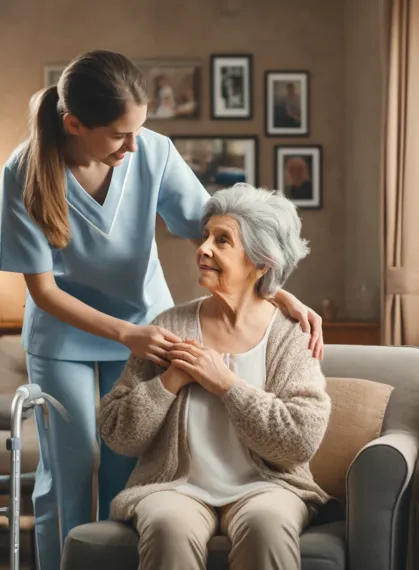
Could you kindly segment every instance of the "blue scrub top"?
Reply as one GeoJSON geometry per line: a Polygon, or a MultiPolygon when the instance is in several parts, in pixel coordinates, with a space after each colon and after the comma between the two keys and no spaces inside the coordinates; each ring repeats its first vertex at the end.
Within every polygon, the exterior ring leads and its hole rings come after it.
{"type": "MultiPolygon", "coordinates": [[[[79,184],[70,171],[66,169],[67,197],[72,237],[70,244],[64,250],[50,247],[42,231],[28,216],[22,200],[24,174],[18,165],[21,150],[15,151],[3,169],[2,182],[0,234],[0,270],[28,274],[52,271],[59,288],[101,312],[137,324],[148,324],[160,313],[174,305],[161,268],[155,240],[156,213],[160,214],[172,232],[183,238],[197,239],[201,236],[200,221],[203,207],[209,196],[169,139],[148,129],[144,129],[137,139],[138,151],[127,154],[122,164],[114,168],[107,196],[103,206],[95,201],[79,184]]],[[[89,334],[60,321],[37,307],[28,292],[26,303],[23,330],[23,344],[28,353],[53,359],[98,361],[123,360],[129,356],[129,349],[116,342],[89,334]]]]}

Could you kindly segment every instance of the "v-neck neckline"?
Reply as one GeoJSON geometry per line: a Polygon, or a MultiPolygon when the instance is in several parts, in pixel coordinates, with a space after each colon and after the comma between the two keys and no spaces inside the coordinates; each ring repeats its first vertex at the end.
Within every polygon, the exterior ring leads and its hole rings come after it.
{"type": "Polygon", "coordinates": [[[132,162],[133,154],[126,156],[121,164],[113,168],[112,174],[104,202],[101,204],[90,195],[78,181],[67,165],[66,167],[67,193],[67,201],[71,208],[75,211],[102,234],[109,235],[112,229],[124,192],[130,168],[132,162]]]}
{"type": "Polygon", "coordinates": [[[114,177],[115,167],[111,167],[106,176],[106,179],[109,180],[105,198],[102,203],[95,199],[84,187],[79,181],[71,169],[66,165],[67,174],[71,177],[74,184],[83,193],[84,193],[100,207],[104,207],[112,188],[112,184],[114,177]]]}

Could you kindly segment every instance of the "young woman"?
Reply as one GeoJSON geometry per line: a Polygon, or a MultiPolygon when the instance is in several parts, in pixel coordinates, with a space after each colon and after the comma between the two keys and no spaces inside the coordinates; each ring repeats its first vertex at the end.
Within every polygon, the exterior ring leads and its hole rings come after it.
{"type": "MultiPolygon", "coordinates": [[[[48,439],[40,411],[37,420],[40,445],[40,458],[34,493],[38,565],[41,570],[55,570],[59,567],[60,549],[69,529],[91,520],[93,459],[96,436],[95,401],[95,377],[99,378],[100,396],[107,394],[120,374],[130,353],[163,365],[173,343],[182,340],[169,331],[148,324],[159,314],[174,304],[160,267],[154,233],[156,213],[161,215],[172,232],[184,238],[196,240],[200,238],[200,220],[208,195],[168,138],[144,128],[148,100],[143,79],[135,65],[122,55],[106,51],[95,51],[80,56],[68,65],[56,86],[46,88],[34,97],[31,107],[31,131],[28,141],[14,152],[3,169],[0,238],[0,270],[23,273],[28,287],[23,333],[30,381],[38,384],[66,407],[72,418],[69,424],[51,410],[48,439]]],[[[102,444],[99,477],[99,517],[107,518],[110,500],[123,488],[134,464],[132,459],[117,455],[102,444]]],[[[275,300],[308,330],[312,330],[311,347],[315,356],[322,357],[321,319],[291,295],[281,290],[275,300]]]]}

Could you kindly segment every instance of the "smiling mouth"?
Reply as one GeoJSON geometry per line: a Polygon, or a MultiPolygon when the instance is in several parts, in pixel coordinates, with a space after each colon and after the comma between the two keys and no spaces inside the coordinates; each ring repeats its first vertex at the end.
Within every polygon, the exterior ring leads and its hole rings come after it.
{"type": "Polygon", "coordinates": [[[212,267],[205,265],[200,265],[199,268],[202,271],[212,271],[219,272],[219,270],[213,267],[212,267]]]}

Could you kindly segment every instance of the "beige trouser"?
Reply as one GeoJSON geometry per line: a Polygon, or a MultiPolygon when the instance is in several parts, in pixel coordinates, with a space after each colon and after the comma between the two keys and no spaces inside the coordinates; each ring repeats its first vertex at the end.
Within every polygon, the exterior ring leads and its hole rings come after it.
{"type": "Polygon", "coordinates": [[[140,501],[137,508],[134,523],[140,536],[139,550],[142,570],[205,570],[207,559],[207,543],[214,534],[223,534],[228,536],[232,546],[229,558],[230,570],[299,570],[301,566],[299,536],[309,521],[308,511],[304,503],[290,491],[279,489],[269,489],[246,496],[235,503],[218,509],[208,506],[198,500],[173,491],[164,491],[153,493],[140,501]]]}

